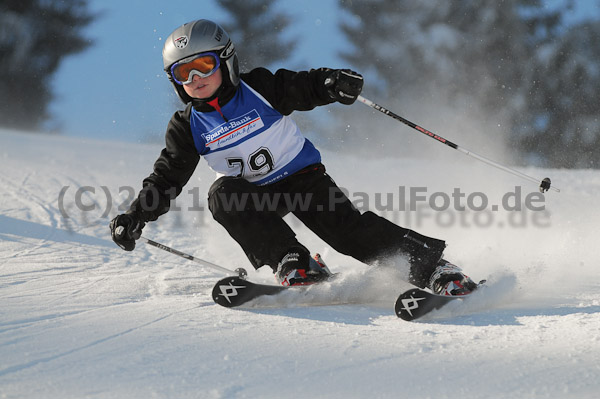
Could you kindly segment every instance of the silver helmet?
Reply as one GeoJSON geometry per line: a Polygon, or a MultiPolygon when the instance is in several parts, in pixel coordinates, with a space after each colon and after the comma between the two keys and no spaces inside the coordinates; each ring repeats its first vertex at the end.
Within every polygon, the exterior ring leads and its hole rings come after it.
{"type": "Polygon", "coordinates": [[[234,45],[226,31],[219,25],[209,20],[201,19],[184,24],[171,33],[165,42],[162,53],[163,59],[164,69],[175,88],[175,91],[184,103],[188,103],[191,99],[185,92],[181,86],[174,82],[173,78],[170,71],[171,67],[175,62],[199,53],[212,51],[219,55],[224,83],[234,86],[239,85],[239,69],[237,56],[234,45]]]}

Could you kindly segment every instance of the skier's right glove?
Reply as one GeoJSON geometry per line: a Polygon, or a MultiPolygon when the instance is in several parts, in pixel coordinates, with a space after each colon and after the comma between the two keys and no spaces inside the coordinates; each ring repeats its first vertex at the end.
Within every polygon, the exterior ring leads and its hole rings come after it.
{"type": "Polygon", "coordinates": [[[135,241],[141,237],[142,230],[145,225],[137,213],[126,213],[116,216],[110,223],[110,227],[112,239],[118,246],[127,251],[132,251],[135,247],[135,241]]]}
{"type": "Polygon", "coordinates": [[[335,100],[343,104],[348,105],[353,104],[361,93],[364,82],[362,76],[358,73],[348,69],[338,69],[336,70],[332,70],[330,74],[325,78],[324,84],[330,97],[335,100]]]}

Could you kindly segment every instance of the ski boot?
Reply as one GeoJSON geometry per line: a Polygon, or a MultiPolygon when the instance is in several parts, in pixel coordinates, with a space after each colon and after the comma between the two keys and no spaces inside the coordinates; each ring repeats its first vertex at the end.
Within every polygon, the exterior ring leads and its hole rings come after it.
{"type": "Polygon", "coordinates": [[[459,267],[443,259],[441,259],[430,278],[428,286],[434,294],[446,296],[457,296],[468,295],[479,286],[463,273],[459,267]]]}
{"type": "Polygon", "coordinates": [[[323,261],[320,255],[317,253],[313,259],[306,250],[299,248],[293,248],[285,255],[279,263],[275,275],[278,283],[284,286],[288,286],[311,285],[328,279],[332,274],[323,261]]]}

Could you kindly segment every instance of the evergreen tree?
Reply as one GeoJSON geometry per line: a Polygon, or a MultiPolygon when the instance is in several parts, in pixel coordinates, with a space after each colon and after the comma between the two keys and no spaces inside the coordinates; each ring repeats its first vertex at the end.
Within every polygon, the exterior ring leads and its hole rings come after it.
{"type": "Polygon", "coordinates": [[[240,62],[240,68],[243,73],[259,66],[268,66],[274,63],[288,58],[295,46],[295,41],[283,39],[283,34],[290,22],[289,18],[283,14],[273,10],[274,0],[246,0],[242,1],[230,0],[218,0],[219,4],[230,14],[232,22],[222,24],[224,28],[229,34],[235,44],[240,62]]]}
{"type": "Polygon", "coordinates": [[[87,0],[3,0],[0,4],[0,64],[4,70],[0,77],[0,96],[3,100],[0,105],[0,124],[6,127],[30,130],[37,129],[49,118],[48,107],[53,98],[51,87],[52,76],[56,71],[64,57],[83,51],[92,43],[82,35],[80,31],[95,18],[87,12],[87,0]]]}
{"type": "Polygon", "coordinates": [[[589,21],[571,27],[560,39],[540,47],[537,53],[538,68],[530,86],[530,95],[528,99],[528,109],[519,133],[515,135],[515,144],[529,156],[529,162],[547,166],[576,168],[600,168],[600,122],[598,93],[600,93],[600,68],[598,64],[600,57],[600,48],[598,44],[600,36],[600,26],[597,21],[589,21]]]}
{"type": "MultiPolygon", "coordinates": [[[[350,14],[349,20],[342,24],[342,29],[354,46],[354,51],[341,55],[360,71],[366,73],[365,93],[375,93],[382,105],[408,111],[405,116],[442,135],[462,143],[460,138],[473,132],[464,146],[474,149],[487,146],[489,151],[509,140],[512,126],[526,107],[530,80],[536,69],[534,51],[541,43],[550,40],[560,19],[560,10],[548,11],[540,0],[484,0],[476,2],[453,1],[443,2],[432,0],[394,2],[383,0],[374,0],[362,2],[340,0],[340,6],[350,14]],[[461,130],[437,131],[436,126],[447,127],[456,125],[461,130]]],[[[405,146],[411,151],[410,138],[399,145],[389,145],[382,135],[388,135],[393,128],[388,124],[379,129],[369,129],[364,122],[356,121],[357,130],[369,133],[372,142],[385,144],[377,147],[377,155],[384,153],[395,156],[405,146]]]]}

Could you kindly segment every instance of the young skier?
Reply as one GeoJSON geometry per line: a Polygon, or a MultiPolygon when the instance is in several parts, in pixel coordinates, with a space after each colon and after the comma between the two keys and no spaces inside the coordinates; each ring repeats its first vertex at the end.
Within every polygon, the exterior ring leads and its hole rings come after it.
{"type": "Polygon", "coordinates": [[[301,133],[289,115],[294,111],[305,111],[335,102],[349,105],[355,102],[363,87],[363,77],[352,70],[323,68],[299,72],[281,69],[273,73],[262,67],[240,74],[235,48],[227,33],[217,24],[208,20],[198,20],[180,26],[166,39],[163,50],[164,68],[179,97],[187,106],[174,114],[166,130],[166,146],[155,163],[153,173],[143,181],[143,188],[126,213],[117,216],[110,223],[112,238],[123,250],[133,250],[144,226],[169,210],[170,201],[178,196],[202,157],[219,176],[208,192],[209,208],[213,216],[242,248],[255,269],[267,265],[272,268],[279,283],[285,285],[305,285],[324,280],[332,275],[320,257],[311,258],[309,250],[298,241],[295,234],[282,218],[290,212],[337,251],[369,264],[399,255],[407,257],[410,265],[409,281],[420,288],[428,287],[437,293],[448,295],[467,294],[477,286],[456,266],[442,259],[445,242],[398,226],[371,212],[359,212],[326,172],[319,151],[301,133]]]}

